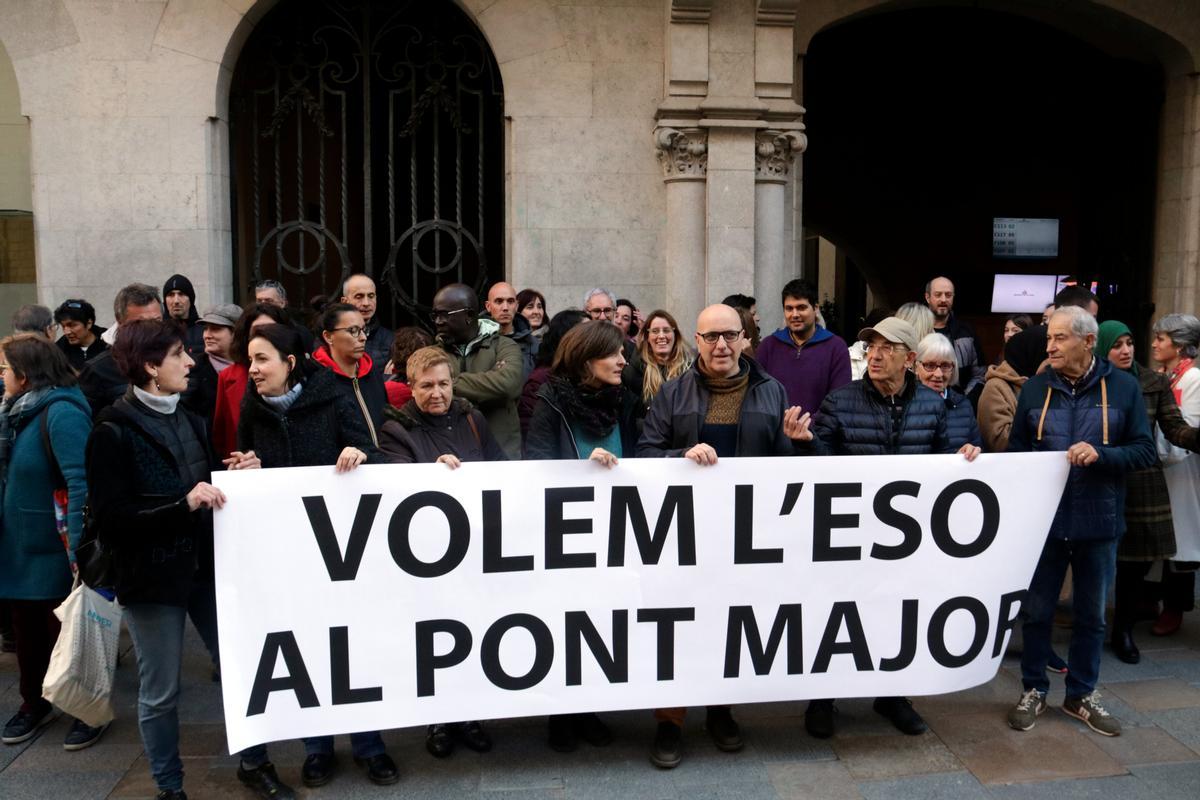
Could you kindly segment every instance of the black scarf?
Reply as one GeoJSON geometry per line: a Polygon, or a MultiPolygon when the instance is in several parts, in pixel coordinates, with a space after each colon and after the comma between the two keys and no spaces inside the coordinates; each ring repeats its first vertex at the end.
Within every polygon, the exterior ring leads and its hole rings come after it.
{"type": "Polygon", "coordinates": [[[606,385],[600,388],[593,388],[576,384],[557,376],[551,376],[549,381],[556,392],[558,403],[569,419],[590,435],[601,438],[609,435],[618,421],[618,413],[622,402],[623,385],[606,385]]]}

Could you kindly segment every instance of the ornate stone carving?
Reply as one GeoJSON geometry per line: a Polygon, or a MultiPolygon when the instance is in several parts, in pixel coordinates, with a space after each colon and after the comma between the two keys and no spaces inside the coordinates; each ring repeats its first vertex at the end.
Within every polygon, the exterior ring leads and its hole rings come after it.
{"type": "Polygon", "coordinates": [[[803,152],[807,145],[807,139],[802,130],[779,131],[775,130],[765,130],[756,134],[756,180],[785,182],[795,155],[803,152]]]}
{"type": "Polygon", "coordinates": [[[699,128],[690,128],[680,129],[668,127],[656,128],[655,137],[658,157],[663,167],[665,180],[702,180],[706,177],[707,157],[707,132],[699,128]]]}

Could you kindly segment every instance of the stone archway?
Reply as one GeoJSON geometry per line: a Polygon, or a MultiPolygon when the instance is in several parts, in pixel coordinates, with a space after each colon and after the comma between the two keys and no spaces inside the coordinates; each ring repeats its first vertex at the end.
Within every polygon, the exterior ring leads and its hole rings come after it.
{"type": "Polygon", "coordinates": [[[1157,185],[1154,203],[1153,270],[1150,293],[1156,315],[1176,311],[1196,312],[1200,305],[1200,175],[1195,154],[1200,153],[1200,134],[1193,123],[1200,104],[1200,88],[1195,71],[1200,61],[1200,14],[1172,3],[1153,4],[1128,0],[1070,0],[1050,5],[1029,0],[996,0],[984,3],[962,3],[949,0],[817,0],[803,3],[789,2],[776,3],[796,9],[794,36],[797,65],[798,101],[803,102],[802,90],[805,61],[812,38],[822,31],[876,14],[904,9],[972,7],[1011,13],[1052,26],[1109,52],[1148,54],[1161,66],[1165,79],[1165,98],[1159,119],[1157,185]]]}

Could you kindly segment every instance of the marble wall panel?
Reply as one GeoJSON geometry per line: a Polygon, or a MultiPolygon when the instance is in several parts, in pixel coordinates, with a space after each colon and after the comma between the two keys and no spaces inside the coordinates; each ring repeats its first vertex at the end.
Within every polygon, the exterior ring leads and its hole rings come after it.
{"type": "Polygon", "coordinates": [[[568,57],[573,61],[612,62],[644,61],[647,53],[661,53],[663,49],[663,30],[664,16],[660,8],[581,6],[558,6],[556,10],[560,29],[566,41],[568,57]]]}
{"type": "Polygon", "coordinates": [[[512,60],[563,47],[565,43],[554,7],[546,0],[499,0],[478,14],[477,21],[487,37],[498,63],[503,64],[512,60]]]}
{"type": "MultiPolygon", "coordinates": [[[[646,121],[652,119],[663,98],[663,61],[603,62],[593,64],[593,82],[592,113],[597,118],[629,118],[637,120],[644,128],[646,121]]],[[[642,137],[637,137],[629,141],[630,146],[643,146],[642,137]]]]}
{"type": "Polygon", "coordinates": [[[567,174],[540,174],[527,176],[528,206],[528,227],[563,229],[579,228],[588,229],[657,229],[662,226],[665,215],[665,192],[661,179],[650,174],[639,179],[629,175],[597,174],[581,180],[579,176],[567,174]]]}
{"type": "Polygon", "coordinates": [[[219,63],[161,47],[155,45],[148,60],[129,63],[127,69],[127,86],[130,116],[194,116],[205,118],[212,114],[215,100],[215,89],[220,68],[219,63]]]}
{"type": "Polygon", "coordinates": [[[603,118],[523,118],[514,119],[511,128],[514,144],[513,171],[521,173],[560,173],[661,174],[661,168],[645,133],[646,120],[629,117],[603,118]]]}
{"type": "Polygon", "coordinates": [[[222,3],[214,3],[209,0],[171,0],[161,19],[154,42],[158,46],[194,56],[204,60],[220,63],[224,58],[231,32],[237,27],[244,13],[222,3]]]}
{"type": "MultiPolygon", "coordinates": [[[[63,0],[80,36],[86,59],[93,61],[115,60],[116,61],[147,59],[155,34],[168,4],[165,0],[157,2],[129,2],[125,0],[63,0]]],[[[172,6],[180,5],[176,1],[172,6]]]]}
{"type": "Polygon", "coordinates": [[[663,249],[662,234],[659,230],[557,230],[553,236],[553,284],[578,284],[596,280],[628,286],[658,285],[662,283],[661,266],[663,262],[663,249]]]}
{"type": "Polygon", "coordinates": [[[195,229],[200,226],[196,177],[191,175],[155,174],[140,174],[131,176],[132,196],[132,218],[130,227],[136,230],[180,230],[195,229]]]}
{"type": "Polygon", "coordinates": [[[72,176],[62,175],[46,176],[38,185],[38,190],[46,194],[49,213],[45,219],[38,220],[37,224],[50,231],[86,231],[93,232],[129,228],[132,214],[130,177],[126,175],[108,174],[103,175],[84,173],[72,176]]]}
{"type": "Polygon", "coordinates": [[[529,116],[546,117],[590,117],[592,113],[592,64],[588,62],[567,62],[564,47],[508,62],[501,69],[504,86],[506,114],[515,117],[529,116]]]}

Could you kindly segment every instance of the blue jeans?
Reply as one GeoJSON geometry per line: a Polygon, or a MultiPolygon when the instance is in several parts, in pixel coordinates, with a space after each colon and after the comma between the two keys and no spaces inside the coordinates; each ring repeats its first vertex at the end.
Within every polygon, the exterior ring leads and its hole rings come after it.
{"type": "MultiPolygon", "coordinates": [[[[353,756],[358,759],[367,759],[385,753],[385,746],[379,731],[354,733],[350,734],[353,756]]],[[[306,755],[332,755],[334,751],[334,736],[318,736],[316,737],[307,737],[303,739],[306,755]]]]}
{"type": "Polygon", "coordinates": [[[1022,612],[1024,648],[1021,661],[1024,690],[1034,689],[1046,693],[1050,685],[1045,670],[1051,651],[1051,634],[1055,609],[1067,567],[1071,566],[1073,578],[1073,626],[1067,662],[1066,697],[1077,698],[1091,694],[1099,678],[1099,666],[1105,633],[1105,604],[1115,576],[1117,540],[1089,541],[1068,541],[1050,538],[1045,544],[1036,568],[1022,612]]]}
{"type": "MultiPolygon", "coordinates": [[[[154,780],[159,790],[182,790],[184,773],[179,751],[178,705],[184,632],[187,609],[180,607],[156,604],[134,604],[125,608],[124,617],[130,631],[137,656],[139,678],[138,725],[154,780]]],[[[250,769],[267,761],[266,745],[259,745],[241,752],[243,763],[250,769]]]]}

